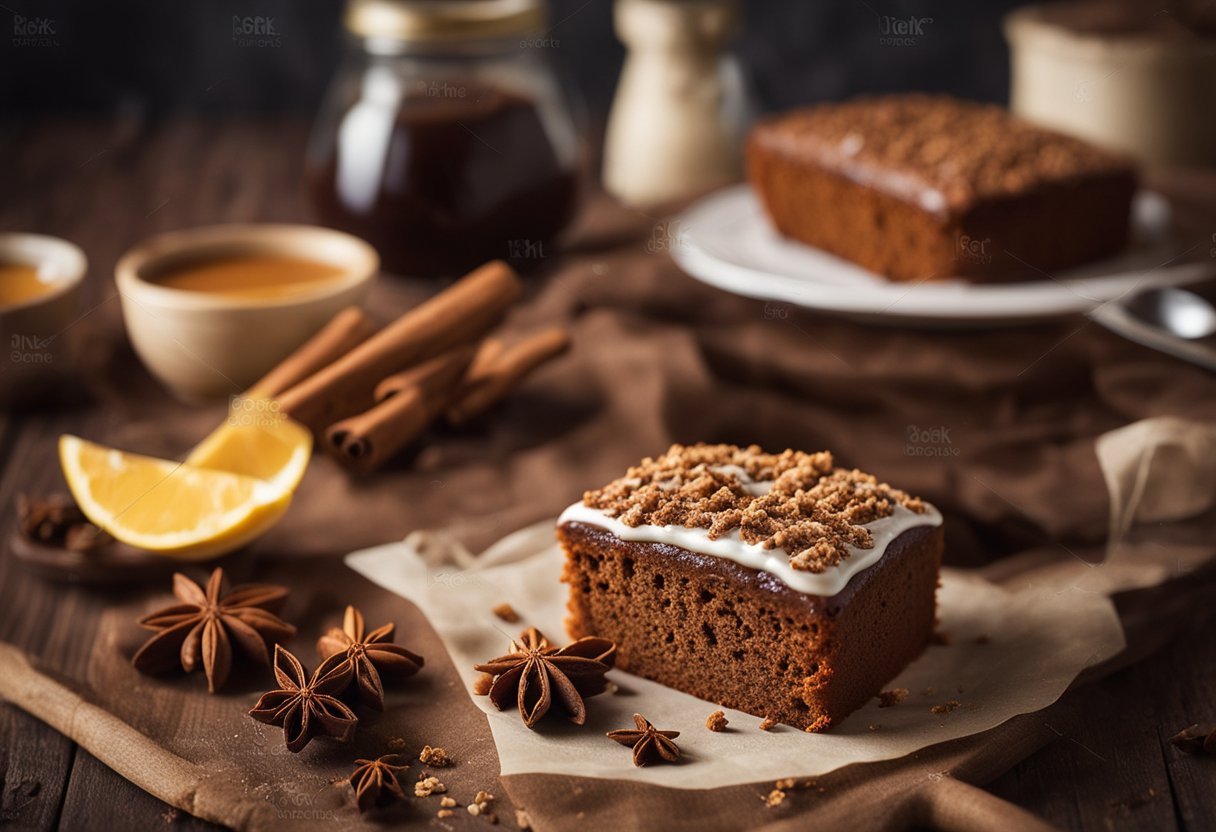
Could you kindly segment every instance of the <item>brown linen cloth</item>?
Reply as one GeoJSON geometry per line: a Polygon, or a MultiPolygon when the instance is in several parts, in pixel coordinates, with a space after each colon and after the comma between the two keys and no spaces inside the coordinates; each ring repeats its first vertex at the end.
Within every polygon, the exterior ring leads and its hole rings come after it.
{"type": "MultiPolygon", "coordinates": [[[[440,431],[412,456],[368,479],[350,479],[327,458],[317,458],[284,522],[253,547],[265,559],[332,556],[401,537],[420,527],[450,527],[475,551],[527,523],[555,515],[582,492],[620,475],[628,465],[677,441],[756,443],[768,448],[832,449],[841,465],[855,465],[936,503],[948,517],[948,561],[966,566],[1022,552],[1008,564],[1099,557],[1108,522],[1108,495],[1093,447],[1097,435],[1147,416],[1165,415],[1216,420],[1216,376],[1133,345],[1081,319],[991,331],[909,331],[871,326],[730,296],[683,276],[662,249],[668,226],[598,199],[567,253],[531,281],[529,296],[508,322],[507,333],[563,322],[572,329],[575,344],[569,356],[542,369],[503,406],[459,431],[440,431]]],[[[993,828],[1001,815],[1011,827],[1035,823],[960,781],[984,783],[1053,738],[1036,719],[1018,719],[982,736],[936,747],[901,761],[842,769],[770,810],[760,799],[771,783],[701,793],[569,777],[511,776],[503,781],[513,801],[529,811],[536,828],[739,828],[769,823],[792,827],[844,818],[878,827],[993,828]]],[[[221,418],[219,411],[189,412],[173,407],[182,418],[149,420],[146,411],[132,411],[133,422],[100,439],[144,451],[178,454],[221,418]]],[[[449,738],[465,731],[469,746],[485,750],[490,732],[438,657],[427,656],[437,674],[426,720],[449,738]]],[[[380,285],[372,309],[399,312],[423,293],[413,284],[380,285]]],[[[301,568],[297,562],[270,566],[262,580],[279,571],[292,586],[303,588],[333,571],[331,562],[301,568]]],[[[347,596],[309,603],[308,614],[324,614],[348,601],[386,603],[360,578],[347,596]]],[[[1161,606],[1151,624],[1128,634],[1135,652],[1170,631],[1161,606]]],[[[417,630],[422,648],[438,643],[412,607],[396,615],[402,630],[417,630]]],[[[481,789],[497,763],[482,754],[464,785],[481,789]]],[[[122,697],[112,673],[93,677],[103,699],[122,697]]],[[[130,633],[110,640],[129,647],[130,633]]],[[[412,740],[433,742],[424,730],[412,740]]]]}
{"type": "MultiPolygon", "coordinates": [[[[453,524],[475,551],[513,529],[556,513],[589,489],[620,475],[627,466],[676,442],[756,443],[768,448],[832,449],[840,464],[859,467],[936,503],[948,516],[950,561],[975,564],[1049,540],[1083,544],[1101,541],[1107,532],[1108,498],[1092,445],[1098,434],[1143,418],[1162,414],[1216,420],[1216,376],[1124,341],[1080,317],[1040,326],[980,331],[916,331],[870,326],[725,294],[688,278],[652,241],[668,227],[600,199],[590,207],[582,232],[551,272],[530,282],[530,296],[508,321],[508,333],[563,322],[574,332],[571,355],[542,369],[500,408],[460,431],[446,432],[408,459],[368,480],[347,480],[322,459],[303,484],[288,520],[265,540],[265,546],[319,555],[398,538],[421,525],[453,524]]],[[[400,308],[401,299],[384,290],[374,309],[400,308]]]]}

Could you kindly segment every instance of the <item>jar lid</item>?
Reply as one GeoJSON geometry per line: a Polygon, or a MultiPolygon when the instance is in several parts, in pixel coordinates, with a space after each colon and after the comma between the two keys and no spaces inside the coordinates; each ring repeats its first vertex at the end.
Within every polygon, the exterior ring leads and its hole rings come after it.
{"type": "Polygon", "coordinates": [[[345,27],[355,34],[365,37],[389,38],[406,41],[448,41],[517,35],[541,29],[545,23],[545,15],[540,0],[350,0],[345,17],[345,27]]]}

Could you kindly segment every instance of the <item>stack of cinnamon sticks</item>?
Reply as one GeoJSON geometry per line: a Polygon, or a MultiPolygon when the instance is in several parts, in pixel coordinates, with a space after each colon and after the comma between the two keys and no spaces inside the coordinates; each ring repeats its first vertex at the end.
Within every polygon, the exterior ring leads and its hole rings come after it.
{"type": "Polygon", "coordinates": [[[283,412],[311,429],[327,450],[351,470],[366,474],[388,461],[440,419],[458,426],[491,408],[535,368],[564,352],[570,344],[567,331],[557,328],[531,333],[509,345],[488,334],[522,293],[522,286],[516,273],[504,262],[493,260],[378,331],[362,311],[352,307],[338,314],[318,333],[250,389],[249,395],[276,399],[283,412]]]}

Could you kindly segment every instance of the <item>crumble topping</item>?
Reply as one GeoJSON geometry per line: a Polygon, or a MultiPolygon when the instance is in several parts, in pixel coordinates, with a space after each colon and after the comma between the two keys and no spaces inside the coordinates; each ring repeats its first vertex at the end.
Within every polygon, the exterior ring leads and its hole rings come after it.
{"type": "Polygon", "coordinates": [[[447,791],[446,786],[437,778],[433,776],[424,776],[414,786],[416,797],[428,797],[434,794],[441,794],[447,791]]]}
{"type": "Polygon", "coordinates": [[[758,446],[703,445],[674,445],[659,458],[646,458],[623,477],[584,495],[584,505],[604,512],[631,527],[646,525],[704,528],[712,540],[737,530],[744,542],[787,551],[792,568],[817,573],[835,566],[849,556],[849,547],[873,548],[873,537],[864,525],[893,514],[897,504],[923,514],[924,503],[862,472],[834,467],[831,452],[808,453],[790,450],[777,454],[764,453],[758,446]]]}
{"type": "Polygon", "coordinates": [[[425,765],[437,768],[446,767],[451,765],[451,760],[443,747],[433,747],[429,745],[425,745],[419,755],[419,760],[425,765]]]}

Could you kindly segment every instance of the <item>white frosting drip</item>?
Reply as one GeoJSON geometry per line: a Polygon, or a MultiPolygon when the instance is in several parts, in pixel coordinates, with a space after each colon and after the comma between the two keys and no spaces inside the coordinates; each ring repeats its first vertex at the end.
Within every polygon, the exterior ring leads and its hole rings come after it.
{"type": "MultiPolygon", "coordinates": [[[[891,542],[906,530],[920,526],[939,526],[943,520],[936,508],[926,502],[924,513],[919,514],[897,504],[892,515],[864,525],[873,537],[874,546],[866,549],[849,546],[849,555],[838,564],[818,573],[794,569],[789,562],[789,553],[780,548],[766,549],[761,543],[745,543],[738,528],[713,540],[704,528],[644,525],[631,527],[602,511],[578,502],[565,509],[557,523],[577,522],[599,527],[626,541],[668,544],[705,555],[725,558],[746,567],[769,573],[794,590],[808,594],[829,597],[841,592],[853,576],[878,562],[891,542]]],[[[745,480],[743,485],[758,487],[772,484],[745,480]]]]}

